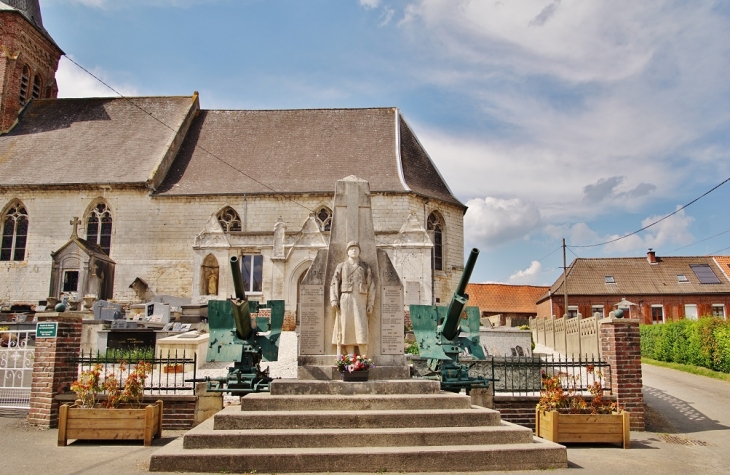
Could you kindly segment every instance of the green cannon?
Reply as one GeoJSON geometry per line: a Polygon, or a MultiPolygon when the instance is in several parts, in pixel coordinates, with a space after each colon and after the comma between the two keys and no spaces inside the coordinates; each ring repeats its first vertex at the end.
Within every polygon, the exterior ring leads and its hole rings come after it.
{"type": "Polygon", "coordinates": [[[210,377],[187,380],[193,382],[208,382],[208,391],[219,392],[228,392],[234,395],[244,395],[249,393],[268,391],[271,380],[268,368],[261,370],[260,365],[261,361],[277,361],[278,357],[279,342],[284,316],[284,300],[271,300],[264,304],[248,300],[244,290],[238,256],[232,256],[230,262],[236,298],[225,300],[212,300],[208,302],[208,317],[210,336],[206,362],[234,362],[233,366],[228,368],[228,376],[215,378],[210,377]],[[270,316],[259,316],[252,322],[251,314],[269,314],[270,316]]]}
{"type": "Polygon", "coordinates": [[[482,377],[469,377],[469,365],[460,363],[459,356],[463,354],[476,359],[485,359],[479,336],[480,316],[478,307],[466,307],[469,297],[465,291],[480,252],[476,249],[472,249],[455,293],[448,307],[440,306],[410,305],[410,316],[418,346],[420,356],[428,359],[428,367],[432,374],[424,377],[440,380],[442,391],[460,392],[462,388],[468,392],[474,388],[489,388],[489,380],[482,377]]]}

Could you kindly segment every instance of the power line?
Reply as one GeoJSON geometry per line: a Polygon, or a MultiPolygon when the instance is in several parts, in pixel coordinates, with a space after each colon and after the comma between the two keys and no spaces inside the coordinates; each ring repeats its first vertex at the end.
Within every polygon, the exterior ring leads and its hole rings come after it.
{"type": "Polygon", "coordinates": [[[606,245],[626,238],[639,233],[665,220],[686,208],[718,188],[728,182],[730,179],[729,177],[722,182],[693,200],[669,214],[638,230],[617,238],[600,243],[588,245],[580,245],[568,246],[575,248],[585,248],[596,247],[606,245]]]}
{"type": "Polygon", "coordinates": [[[668,253],[672,253],[685,248],[690,247],[703,242],[719,236],[727,233],[730,232],[730,230],[725,230],[727,231],[724,231],[714,235],[693,243],[673,250],[668,252],[668,253]]]}
{"type": "MultiPolygon", "coordinates": [[[[202,151],[261,186],[313,213],[314,210],[300,203],[289,196],[260,181],[218,156],[201,145],[195,142],[194,147],[202,151]]],[[[126,96],[121,93],[92,73],[77,62],[72,59],[67,55],[64,55],[68,60],[119,96],[159,123],[176,134],[178,131],[161,120],[126,96]]]]}

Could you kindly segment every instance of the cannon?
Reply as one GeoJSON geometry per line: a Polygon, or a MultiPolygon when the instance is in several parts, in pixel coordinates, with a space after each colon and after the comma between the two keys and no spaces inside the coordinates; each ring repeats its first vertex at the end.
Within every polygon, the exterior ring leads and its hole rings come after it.
{"type": "Polygon", "coordinates": [[[234,362],[233,366],[229,367],[227,376],[215,378],[207,377],[186,380],[190,382],[207,382],[209,392],[226,392],[236,395],[243,395],[254,392],[267,392],[272,379],[267,368],[261,371],[260,365],[261,361],[277,361],[279,342],[284,316],[284,300],[271,300],[264,304],[248,300],[244,291],[238,257],[232,256],[230,263],[236,297],[225,300],[212,300],[208,302],[208,317],[210,336],[206,362],[234,362]],[[258,316],[253,323],[250,315],[266,309],[270,309],[270,318],[266,316],[258,316]]]}
{"type": "Polygon", "coordinates": [[[456,290],[448,307],[442,306],[410,305],[410,316],[419,351],[420,356],[428,359],[428,367],[432,374],[423,377],[440,380],[442,391],[460,392],[464,388],[467,393],[474,388],[489,388],[489,379],[482,377],[470,377],[468,373],[470,365],[459,362],[459,355],[469,356],[475,359],[485,359],[479,336],[480,316],[478,307],[466,307],[469,297],[465,291],[473,270],[479,253],[475,247],[470,254],[456,290]]]}

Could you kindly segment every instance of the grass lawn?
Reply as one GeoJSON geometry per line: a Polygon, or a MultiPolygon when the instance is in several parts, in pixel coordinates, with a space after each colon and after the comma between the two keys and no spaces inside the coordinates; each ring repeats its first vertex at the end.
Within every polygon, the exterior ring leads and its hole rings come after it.
{"type": "Polygon", "coordinates": [[[643,364],[650,364],[656,366],[668,368],[716,379],[730,382],[730,374],[714,371],[703,367],[660,361],[644,357],[641,360],[643,364]]]}

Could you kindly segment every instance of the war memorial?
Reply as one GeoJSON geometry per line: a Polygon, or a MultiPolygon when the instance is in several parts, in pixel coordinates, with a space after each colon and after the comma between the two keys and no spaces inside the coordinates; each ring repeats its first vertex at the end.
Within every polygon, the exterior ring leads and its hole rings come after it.
{"type": "MultiPolygon", "coordinates": [[[[229,406],[152,455],[150,471],[266,473],[289,472],[411,472],[540,469],[567,467],[566,447],[534,437],[530,429],[500,420],[499,412],[472,404],[472,397],[457,391],[442,391],[441,380],[412,378],[403,351],[403,289],[386,252],[376,250],[368,183],[352,175],[336,182],[331,245],[318,253],[301,286],[303,305],[297,379],[266,379],[267,391],[256,391],[251,388],[262,383],[261,375],[229,376],[228,381],[213,382],[216,388],[240,389],[241,406],[229,406]],[[366,381],[348,382],[340,380],[335,361],[342,351],[363,351],[367,344],[367,355],[375,362],[366,381]]],[[[457,321],[446,317],[446,338],[440,325],[438,331],[445,360],[459,359],[457,321]],[[456,347],[456,355],[448,353],[451,347],[456,347]]],[[[248,327],[238,334],[254,347],[259,343],[264,355],[277,333],[273,317],[271,328],[258,339],[248,327]]],[[[486,382],[457,376],[466,387],[487,388],[486,382]]],[[[457,296],[456,315],[460,321],[467,296],[457,296]]],[[[239,369],[250,369],[250,361],[239,369]]]]}

